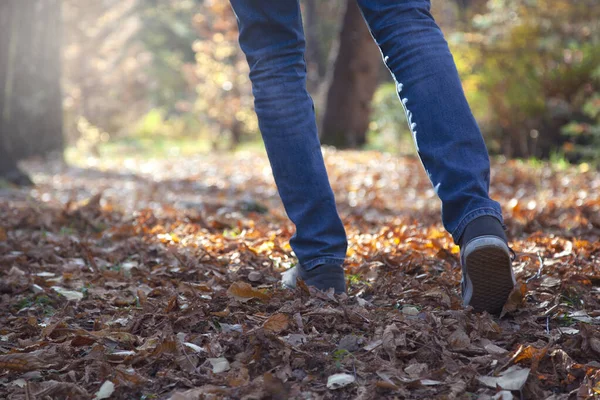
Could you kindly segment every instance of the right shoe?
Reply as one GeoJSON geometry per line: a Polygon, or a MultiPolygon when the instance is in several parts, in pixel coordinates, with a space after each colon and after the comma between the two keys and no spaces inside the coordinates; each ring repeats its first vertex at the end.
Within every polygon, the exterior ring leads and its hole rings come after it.
{"type": "Polygon", "coordinates": [[[344,270],[342,266],[334,264],[325,264],[316,266],[310,270],[306,270],[299,264],[282,274],[282,282],[284,286],[292,289],[296,287],[296,280],[299,276],[308,286],[312,286],[322,291],[326,291],[333,287],[336,294],[346,293],[346,285],[345,281],[344,270]]]}
{"type": "Polygon", "coordinates": [[[464,306],[472,306],[476,313],[486,311],[491,314],[500,314],[509,296],[516,284],[512,264],[511,250],[504,239],[494,235],[482,235],[473,238],[462,247],[460,254],[462,269],[462,278],[461,285],[464,306]]]}

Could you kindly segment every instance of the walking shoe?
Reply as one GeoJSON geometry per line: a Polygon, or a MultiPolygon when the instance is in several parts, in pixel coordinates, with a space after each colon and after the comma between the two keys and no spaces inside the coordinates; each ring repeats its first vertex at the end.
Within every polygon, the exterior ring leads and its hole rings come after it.
{"type": "Polygon", "coordinates": [[[282,274],[282,282],[284,286],[292,289],[296,287],[296,278],[300,277],[308,286],[312,286],[320,290],[326,291],[333,287],[336,294],[344,293],[346,291],[346,287],[343,267],[335,264],[326,264],[320,265],[308,271],[299,264],[298,265],[290,269],[282,274]]]}
{"type": "Polygon", "coordinates": [[[499,221],[493,217],[485,216],[476,219],[468,225],[461,240],[460,253],[462,272],[461,289],[462,287],[463,306],[472,306],[476,312],[486,311],[491,314],[499,314],[507,300],[516,283],[512,266],[511,250],[508,246],[506,237],[499,221]]]}

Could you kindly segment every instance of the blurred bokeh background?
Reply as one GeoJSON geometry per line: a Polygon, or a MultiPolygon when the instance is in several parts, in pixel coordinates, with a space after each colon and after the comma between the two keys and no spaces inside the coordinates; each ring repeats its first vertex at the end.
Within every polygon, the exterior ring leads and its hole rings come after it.
{"type": "MultiPolygon", "coordinates": [[[[163,157],[261,147],[246,62],[237,44],[237,23],[227,0],[5,0],[0,3],[0,171],[14,179],[16,162],[29,156],[62,153],[71,162],[90,157],[149,156],[163,157]]],[[[432,0],[432,12],[449,41],[464,84],[464,88],[492,155],[506,158],[543,159],[561,163],[586,163],[593,168],[600,159],[600,3],[596,0],[432,0]]],[[[393,83],[364,24],[354,0],[301,0],[307,40],[308,87],[315,100],[322,143],[340,148],[372,149],[401,154],[413,154],[413,147],[393,83]],[[354,118],[338,118],[346,113],[354,118]]]]}

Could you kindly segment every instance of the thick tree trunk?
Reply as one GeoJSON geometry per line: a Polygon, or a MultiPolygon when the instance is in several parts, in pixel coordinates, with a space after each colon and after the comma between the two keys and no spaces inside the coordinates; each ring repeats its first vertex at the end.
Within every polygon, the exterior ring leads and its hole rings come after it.
{"type": "Polygon", "coordinates": [[[356,148],[366,143],[366,134],[370,120],[370,104],[377,85],[381,62],[380,52],[373,40],[359,10],[356,0],[348,0],[340,35],[338,51],[328,89],[326,103],[320,131],[322,143],[332,145],[341,148],[356,148]]]}
{"type": "Polygon", "coordinates": [[[61,68],[61,13],[60,0],[1,0],[0,5],[0,160],[0,176],[9,170],[13,172],[17,161],[29,156],[45,154],[50,151],[61,150],[63,146],[62,119],[62,98],[60,82],[61,68]]]}

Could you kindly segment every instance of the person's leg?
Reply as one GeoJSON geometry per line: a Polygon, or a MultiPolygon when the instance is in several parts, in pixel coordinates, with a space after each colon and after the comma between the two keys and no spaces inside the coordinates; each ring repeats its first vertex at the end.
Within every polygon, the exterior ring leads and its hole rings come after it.
{"type": "Polygon", "coordinates": [[[442,33],[430,13],[430,0],[358,0],[364,16],[391,72],[397,83],[399,95],[406,112],[419,155],[436,191],[442,202],[442,216],[444,225],[458,244],[467,224],[479,216],[490,215],[502,222],[502,216],[499,204],[489,198],[490,165],[487,151],[481,133],[466,101],[453,59],[442,33]]]}
{"type": "Polygon", "coordinates": [[[462,250],[463,277],[466,282],[463,292],[466,305],[470,304],[480,310],[497,311],[504,303],[513,285],[508,246],[502,227],[502,216],[499,204],[489,198],[490,164],[485,143],[465,97],[453,58],[441,31],[431,15],[429,0],[358,0],[364,16],[391,72],[397,83],[398,92],[420,157],[431,181],[442,203],[442,221],[462,250]],[[477,277],[475,282],[470,280],[469,275],[477,277]]]}
{"type": "Polygon", "coordinates": [[[304,271],[312,271],[320,265],[343,265],[347,247],[345,230],[337,212],[334,196],[327,176],[317,132],[313,102],[306,89],[306,71],[304,58],[305,42],[298,0],[230,0],[238,21],[240,34],[239,41],[248,61],[259,125],[281,199],[289,217],[296,227],[296,232],[290,243],[304,271]]]}

